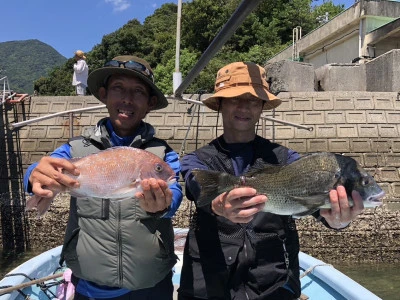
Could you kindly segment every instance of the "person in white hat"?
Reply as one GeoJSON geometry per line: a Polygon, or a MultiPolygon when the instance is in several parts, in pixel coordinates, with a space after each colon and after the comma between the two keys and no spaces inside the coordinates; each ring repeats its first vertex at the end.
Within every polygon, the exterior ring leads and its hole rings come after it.
{"type": "MultiPolygon", "coordinates": [[[[259,193],[253,188],[241,186],[215,196],[210,197],[211,204],[199,207],[198,202],[201,188],[197,182],[192,170],[197,169],[206,169],[241,176],[251,168],[256,168],[264,164],[287,165],[300,157],[297,152],[257,135],[256,126],[263,111],[275,108],[281,104],[281,100],[270,92],[265,70],[257,64],[249,62],[235,62],[225,66],[218,71],[215,86],[215,94],[203,101],[208,108],[221,113],[223,122],[223,134],[206,145],[181,158],[181,172],[185,182],[185,190],[187,198],[196,204],[196,212],[190,224],[185,246],[178,295],[178,300],[188,300],[211,299],[215,300],[236,299],[283,300],[296,299],[300,296],[299,259],[299,239],[294,219],[290,216],[282,216],[262,211],[268,196],[259,193]]],[[[318,211],[312,214],[328,227],[338,229],[345,227],[364,209],[360,195],[353,197],[355,204],[353,208],[349,207],[345,188],[341,186],[329,192],[332,208],[318,211]]]]}
{"type": "Polygon", "coordinates": [[[83,51],[79,50],[77,50],[74,54],[74,58],[76,62],[74,64],[73,68],[74,72],[73,74],[72,85],[76,87],[76,94],[80,96],[85,96],[86,94],[87,83],[88,75],[89,68],[86,62],[86,56],[85,56],[83,51]]]}

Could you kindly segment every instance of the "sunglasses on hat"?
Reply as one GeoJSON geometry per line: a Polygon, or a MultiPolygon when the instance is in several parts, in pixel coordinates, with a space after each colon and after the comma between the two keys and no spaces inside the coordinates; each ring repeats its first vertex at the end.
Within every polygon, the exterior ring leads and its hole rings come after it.
{"type": "Polygon", "coordinates": [[[106,62],[103,67],[120,67],[122,66],[127,69],[137,71],[139,72],[148,78],[154,83],[154,75],[152,71],[150,70],[144,65],[135,61],[129,60],[131,61],[124,61],[113,60],[106,62]]]}

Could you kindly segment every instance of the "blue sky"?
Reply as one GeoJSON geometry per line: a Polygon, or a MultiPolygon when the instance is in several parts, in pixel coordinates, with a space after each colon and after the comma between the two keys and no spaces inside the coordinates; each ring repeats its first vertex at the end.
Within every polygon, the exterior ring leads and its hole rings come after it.
{"type": "MultiPolygon", "coordinates": [[[[0,31],[0,42],[33,39],[37,39],[53,47],[61,54],[67,58],[73,57],[74,52],[78,49],[88,52],[96,45],[100,44],[103,36],[113,32],[124,25],[130,20],[135,18],[142,22],[164,3],[178,3],[178,0],[55,0],[2,0],[1,6],[0,31]]],[[[334,4],[344,4],[346,9],[353,4],[355,0],[334,0],[334,4]]],[[[317,4],[322,3],[323,0],[319,0],[317,4]]]]}

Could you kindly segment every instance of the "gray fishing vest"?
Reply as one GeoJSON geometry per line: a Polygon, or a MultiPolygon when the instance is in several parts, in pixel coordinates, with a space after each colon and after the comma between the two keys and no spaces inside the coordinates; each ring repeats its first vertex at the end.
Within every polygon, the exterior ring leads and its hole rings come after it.
{"type": "MultiPolygon", "coordinates": [[[[157,218],[146,213],[135,199],[127,199],[116,201],[108,199],[82,198],[71,197],[70,204],[70,211],[62,253],[62,257],[75,276],[104,286],[124,288],[134,290],[152,287],[166,277],[176,263],[177,257],[174,252],[174,236],[171,218],[157,218]]],[[[106,129],[103,124],[81,137],[70,140],[72,157],[81,157],[88,154],[95,153],[110,146],[110,140],[106,129]]],[[[164,141],[151,137],[142,136],[137,137],[130,146],[145,149],[163,158],[168,145],[164,141]]]]}

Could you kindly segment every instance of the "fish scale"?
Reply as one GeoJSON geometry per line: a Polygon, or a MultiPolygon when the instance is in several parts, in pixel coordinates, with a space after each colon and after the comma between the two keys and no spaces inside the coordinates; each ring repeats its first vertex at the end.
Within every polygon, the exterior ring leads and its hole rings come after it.
{"type": "MultiPolygon", "coordinates": [[[[371,176],[351,157],[327,152],[309,153],[289,165],[282,166],[266,164],[251,170],[243,176],[238,177],[225,173],[214,171],[196,169],[192,171],[201,189],[200,195],[197,203],[199,207],[207,205],[220,194],[229,191],[238,186],[247,186],[256,189],[258,194],[265,194],[268,198],[263,210],[269,212],[281,215],[291,215],[299,217],[307,215],[321,208],[330,208],[329,191],[340,185],[344,186],[349,197],[352,190],[358,191],[363,199],[364,207],[375,207],[383,204],[380,200],[384,195],[383,191],[371,176]]],[[[348,202],[353,205],[351,197],[348,202]]]]}

